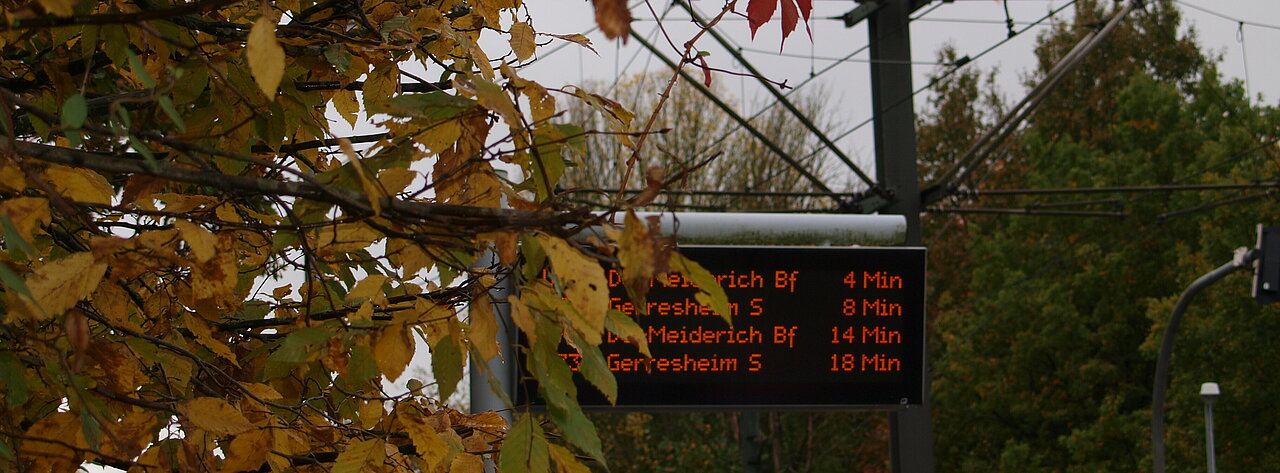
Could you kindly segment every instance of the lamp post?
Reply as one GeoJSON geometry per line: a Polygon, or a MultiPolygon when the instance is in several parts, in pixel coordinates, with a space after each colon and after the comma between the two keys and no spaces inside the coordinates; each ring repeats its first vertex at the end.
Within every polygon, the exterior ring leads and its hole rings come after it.
{"type": "Polygon", "coordinates": [[[1205,403],[1206,450],[1208,473],[1216,473],[1215,447],[1213,421],[1213,404],[1220,395],[1220,389],[1218,384],[1214,382],[1207,382],[1202,384],[1200,391],[1200,395],[1205,403]]]}

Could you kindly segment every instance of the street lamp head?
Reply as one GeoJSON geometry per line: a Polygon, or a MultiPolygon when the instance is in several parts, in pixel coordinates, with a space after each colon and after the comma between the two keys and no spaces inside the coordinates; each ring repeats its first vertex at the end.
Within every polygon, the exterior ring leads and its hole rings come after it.
{"type": "Polygon", "coordinates": [[[1216,400],[1220,396],[1221,392],[1219,386],[1216,382],[1207,382],[1202,384],[1200,391],[1200,396],[1207,402],[1211,402],[1216,400]]]}

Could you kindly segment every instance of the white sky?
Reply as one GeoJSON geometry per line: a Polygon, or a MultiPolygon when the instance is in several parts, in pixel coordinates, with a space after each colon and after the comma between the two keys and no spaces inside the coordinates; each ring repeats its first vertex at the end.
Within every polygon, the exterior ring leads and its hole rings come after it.
{"type": "MultiPolygon", "coordinates": [[[[866,23],[846,29],[841,21],[833,19],[857,6],[853,0],[815,0],[812,24],[812,43],[801,29],[791,36],[779,55],[780,27],[777,20],[764,26],[753,41],[744,17],[729,17],[716,28],[741,47],[746,58],[772,80],[794,86],[834,64],[829,71],[817,76],[810,85],[824,88],[835,103],[830,109],[837,114],[836,129],[827,131],[829,136],[842,135],[870,118],[868,54],[864,49],[845,62],[835,61],[867,45],[866,23]]],[[[1280,95],[1280,60],[1269,47],[1280,42],[1280,1],[1274,0],[1178,0],[1177,5],[1184,14],[1184,23],[1196,29],[1203,48],[1223,55],[1221,70],[1228,78],[1248,79],[1249,90],[1273,106],[1280,95]],[[1244,25],[1193,8],[1198,6],[1229,17],[1270,26],[1244,25]]],[[[524,69],[522,74],[547,86],[582,83],[587,80],[613,81],[616,77],[644,70],[667,71],[665,66],[634,41],[625,46],[596,32],[589,1],[530,0],[528,5],[537,31],[556,33],[587,33],[600,55],[572,45],[561,49],[541,48],[538,61],[524,69]]],[[[960,0],[953,3],[933,2],[916,13],[922,17],[911,25],[913,60],[924,62],[915,66],[914,89],[925,85],[927,74],[935,70],[936,51],[944,44],[954,44],[960,56],[974,56],[1006,37],[1004,3],[998,0],[960,0]]],[[[1033,65],[1036,33],[1045,29],[1037,26],[973,62],[969,67],[1000,70],[999,79],[1007,99],[1017,101],[1022,95],[1021,79],[1033,65]]],[[[1066,4],[1068,0],[1009,0],[1008,8],[1019,29],[1066,4]]],[[[873,149],[870,125],[865,125],[837,143],[870,174],[873,149]]],[[[654,16],[646,5],[633,2],[634,28],[672,58],[678,56],[658,33],[654,16]]],[[[673,42],[680,46],[695,33],[683,8],[675,7],[667,11],[665,25],[673,42]]],[[[739,97],[761,97],[767,94],[753,79],[717,73],[715,79],[739,97]]],[[[712,54],[707,59],[712,67],[736,71],[744,70],[711,37],[703,37],[697,47],[712,54]]],[[[722,3],[711,0],[694,0],[703,17],[710,17],[722,3]]],[[[1054,18],[1058,21],[1069,21],[1074,9],[1068,8],[1054,18]]],[[[661,17],[668,5],[656,0],[653,7],[661,17]]],[[[926,94],[916,96],[917,111],[925,102],[926,94]]],[[[845,180],[832,178],[827,181],[835,188],[845,180]]],[[[749,107],[744,116],[757,111],[749,107]]],[[[747,1],[739,0],[740,11],[747,1]]],[[[594,91],[609,96],[608,90],[594,91]]]]}

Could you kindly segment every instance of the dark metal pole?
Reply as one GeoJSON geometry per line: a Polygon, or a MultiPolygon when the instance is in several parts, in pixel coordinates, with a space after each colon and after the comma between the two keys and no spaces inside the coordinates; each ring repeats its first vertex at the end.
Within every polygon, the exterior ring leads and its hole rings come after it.
{"type": "Polygon", "coordinates": [[[1240,248],[1233,260],[1203,275],[1188,286],[1178,300],[1165,330],[1157,362],[1153,390],[1151,429],[1154,473],[1165,473],[1165,450],[1164,446],[1165,426],[1165,404],[1168,385],[1173,344],[1182,319],[1190,303],[1200,291],[1224,278],[1232,272],[1249,267],[1250,263],[1259,255],[1259,251],[1240,248]]]}
{"type": "MultiPolygon", "coordinates": [[[[922,243],[920,218],[921,200],[919,185],[913,100],[909,23],[912,6],[908,0],[884,0],[868,19],[871,63],[871,76],[877,180],[891,199],[883,213],[904,215],[907,220],[907,245],[918,245],[922,243]]],[[[890,453],[894,473],[932,473],[935,467],[933,445],[929,372],[925,354],[922,406],[891,412],[889,416],[891,435],[890,453]]]]}

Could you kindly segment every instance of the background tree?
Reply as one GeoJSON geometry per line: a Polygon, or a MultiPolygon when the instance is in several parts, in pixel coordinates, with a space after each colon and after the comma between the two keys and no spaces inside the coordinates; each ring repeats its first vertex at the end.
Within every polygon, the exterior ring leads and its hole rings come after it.
{"type": "MultiPolygon", "coordinates": [[[[555,196],[564,156],[582,127],[552,122],[559,100],[590,100],[619,117],[627,110],[599,97],[565,93],[519,77],[513,65],[531,59],[539,39],[516,0],[231,1],[31,2],[0,1],[0,286],[0,380],[5,394],[0,419],[0,469],[59,472],[90,462],[139,471],[478,471],[490,460],[508,472],[584,469],[580,459],[604,457],[594,428],[578,406],[569,366],[555,352],[565,340],[584,356],[580,372],[610,399],[617,391],[597,346],[605,330],[644,343],[631,319],[608,316],[602,264],[614,266],[639,290],[658,272],[677,271],[704,282],[710,275],[659,242],[635,217],[609,233],[618,240],[585,253],[568,237],[599,218],[555,196]],[[502,277],[513,278],[520,295],[509,300],[515,322],[526,335],[526,369],[540,384],[554,428],[521,411],[513,426],[494,413],[462,414],[425,395],[420,380],[392,387],[412,358],[416,338],[427,341],[441,399],[456,389],[467,354],[489,360],[498,354],[489,290],[502,277]],[[352,127],[369,116],[384,132],[344,139],[324,114],[331,108],[352,127]],[[471,265],[489,249],[511,273],[471,265]],[[480,39],[495,36],[511,50],[481,50],[480,39]],[[517,170],[507,181],[493,169],[499,160],[517,170]],[[432,83],[411,72],[420,68],[441,79],[432,83]],[[545,431],[555,428],[564,443],[550,443],[545,431]]],[[[616,27],[625,8],[608,10],[597,18],[616,27]]],[[[543,35],[542,40],[589,43],[582,35],[543,35]]]]}
{"type": "MultiPolygon", "coordinates": [[[[1141,471],[1150,467],[1149,410],[1156,343],[1176,297],[1197,276],[1227,260],[1235,247],[1252,245],[1253,223],[1275,221],[1276,207],[1257,189],[1207,192],[1144,192],[1076,195],[984,197],[950,204],[989,208],[1042,208],[1051,203],[1065,210],[1124,212],[1125,218],[933,215],[925,239],[959,246],[967,271],[932,271],[934,393],[939,457],[944,471],[1141,471]]],[[[1250,104],[1239,84],[1221,82],[1212,60],[1198,51],[1193,32],[1183,27],[1172,2],[1161,1],[1135,12],[1046,100],[1007,149],[991,157],[969,186],[972,190],[1022,188],[1045,189],[1268,181],[1275,177],[1276,110],[1250,104]]],[[[1265,435],[1276,422],[1259,403],[1277,394],[1275,383],[1249,375],[1274,363],[1260,339],[1277,333],[1267,322],[1232,311],[1272,314],[1276,309],[1252,307],[1243,277],[1221,283],[1196,304],[1175,356],[1169,435],[1172,472],[1203,468],[1201,404],[1195,395],[1199,382],[1212,380],[1241,389],[1230,414],[1218,414],[1219,426],[1240,426],[1239,433],[1219,434],[1219,462],[1239,468],[1267,469],[1275,454],[1245,435],[1265,435]]],[[[1040,65],[1031,78],[1036,81],[1080,36],[1110,15],[1102,2],[1081,1],[1074,22],[1060,25],[1040,37],[1040,65]]],[[[945,142],[936,125],[967,115],[932,116],[921,144],[945,142]]],[[[943,103],[975,97],[975,90],[958,81],[943,103]]],[[[951,132],[959,143],[981,131],[983,120],[971,120],[963,132],[951,132]]]]}
{"type": "MultiPolygon", "coordinates": [[[[814,190],[812,184],[761,144],[688,83],[678,81],[652,127],[659,132],[647,138],[653,150],[641,168],[662,168],[668,179],[695,168],[700,170],[683,176],[670,188],[676,191],[809,192],[814,190]]],[[[565,186],[587,189],[619,189],[630,152],[622,142],[602,135],[586,137],[583,148],[571,152],[573,166],[566,170],[565,186]]],[[[780,148],[796,159],[808,156],[803,162],[814,175],[829,177],[834,174],[819,140],[805,130],[784,107],[770,107],[751,123],[780,148]]],[[[665,208],[731,211],[785,209],[807,209],[824,202],[810,198],[727,195],[693,195],[670,193],[661,195],[654,204],[665,208]]],[[[612,87],[610,95],[621,101],[628,109],[640,112],[652,111],[657,105],[667,77],[656,73],[645,73],[626,77],[612,87]]],[[[791,98],[823,130],[834,117],[820,89],[809,89],[791,98]]],[[[592,128],[603,129],[604,113],[583,103],[569,105],[564,118],[569,122],[598,124],[592,128]]],[[[726,102],[733,105],[739,102],[717,80],[710,88],[726,102]]],[[[645,188],[644,172],[632,173],[626,186],[629,190],[645,188]]],[[[586,87],[600,89],[611,88],[602,83],[588,83],[586,87]]]]}

